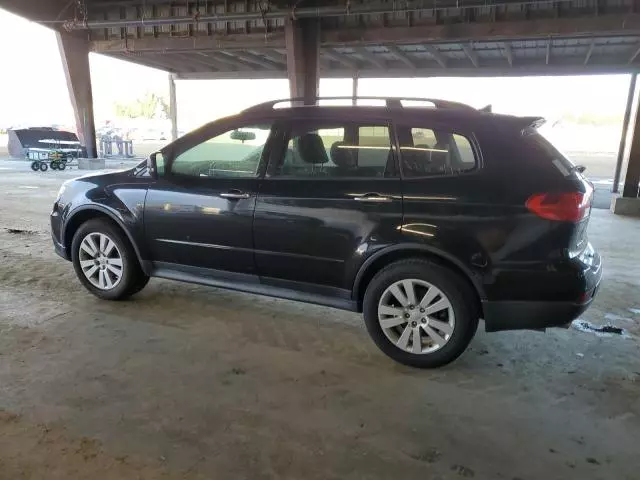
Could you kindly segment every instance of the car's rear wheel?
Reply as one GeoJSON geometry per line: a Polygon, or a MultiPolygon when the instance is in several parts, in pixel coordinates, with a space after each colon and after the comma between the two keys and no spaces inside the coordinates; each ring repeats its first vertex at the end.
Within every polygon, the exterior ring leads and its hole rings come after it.
{"type": "Polygon", "coordinates": [[[34,171],[38,171],[40,167],[40,163],[37,161],[33,161],[31,164],[31,169],[34,171]]]}
{"type": "Polygon", "coordinates": [[[403,364],[421,368],[431,368],[444,365],[456,359],[467,347],[476,331],[478,323],[478,313],[475,307],[475,298],[467,283],[454,272],[444,267],[425,261],[416,259],[396,262],[382,269],[371,281],[366,291],[363,304],[364,317],[367,329],[373,340],[386,355],[403,364]]]}
{"type": "Polygon", "coordinates": [[[94,219],[82,224],[75,234],[72,243],[72,259],[77,276],[85,288],[101,299],[118,300],[126,298],[138,292],[146,285],[148,278],[141,269],[132,247],[123,232],[109,221],[101,219],[94,219]]]}
{"type": "Polygon", "coordinates": [[[43,162],[40,162],[39,167],[40,171],[44,172],[48,170],[48,166],[47,163],[43,162]]]}

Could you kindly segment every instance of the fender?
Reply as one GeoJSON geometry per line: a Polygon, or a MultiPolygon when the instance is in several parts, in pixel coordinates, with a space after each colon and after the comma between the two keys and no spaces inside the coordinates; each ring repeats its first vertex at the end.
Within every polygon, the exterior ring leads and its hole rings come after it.
{"type": "Polygon", "coordinates": [[[482,283],[472,271],[455,257],[446,252],[434,247],[417,243],[402,243],[383,248],[367,258],[358,271],[355,278],[354,283],[352,298],[357,300],[361,295],[361,283],[364,276],[373,263],[388,254],[399,251],[403,251],[424,253],[438,257],[454,265],[461,270],[474,287],[482,301],[487,298],[482,283]]]}
{"type": "Polygon", "coordinates": [[[67,245],[67,233],[68,227],[74,217],[81,212],[86,211],[95,211],[103,213],[115,222],[125,233],[129,241],[133,248],[137,258],[143,270],[148,275],[148,262],[144,260],[139,249],[138,244],[127,227],[126,226],[125,221],[121,214],[117,210],[109,208],[100,204],[89,204],[77,207],[71,211],[65,219],[62,229],[61,238],[63,245],[67,245]]]}

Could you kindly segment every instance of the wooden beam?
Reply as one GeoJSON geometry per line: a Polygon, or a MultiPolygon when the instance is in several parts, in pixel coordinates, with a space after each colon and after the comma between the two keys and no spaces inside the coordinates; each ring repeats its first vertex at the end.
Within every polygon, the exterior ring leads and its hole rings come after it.
{"type": "Polygon", "coordinates": [[[191,72],[197,70],[197,66],[188,58],[181,56],[183,55],[167,54],[130,54],[128,58],[140,58],[151,65],[156,65],[166,70],[173,71],[180,71],[191,72]]]}
{"type": "Polygon", "coordinates": [[[91,42],[92,51],[98,53],[135,52],[152,51],[165,52],[171,50],[186,51],[209,50],[207,51],[240,49],[245,50],[268,48],[285,48],[284,32],[272,33],[265,38],[265,34],[240,34],[186,37],[145,37],[140,39],[116,40],[99,40],[91,42]]]}
{"type": "Polygon", "coordinates": [[[401,51],[397,46],[393,45],[386,45],[385,48],[395,57],[410,68],[415,70],[416,64],[408,56],[405,52],[401,51]]]}
{"type": "Polygon", "coordinates": [[[356,47],[355,50],[363,59],[373,64],[377,67],[383,69],[387,68],[385,64],[384,59],[380,58],[376,55],[369,51],[364,47],[356,47]]]}
{"type": "Polygon", "coordinates": [[[235,51],[229,52],[220,52],[226,54],[236,59],[246,62],[254,64],[266,69],[271,70],[279,70],[283,68],[283,65],[278,64],[265,59],[262,59],[254,55],[244,52],[240,53],[235,51]]]}
{"type": "Polygon", "coordinates": [[[198,52],[191,55],[185,54],[181,54],[187,63],[193,63],[214,71],[220,68],[218,66],[213,64],[212,61],[208,61],[209,57],[202,55],[198,52]]]}
{"type": "Polygon", "coordinates": [[[480,64],[478,56],[476,52],[475,52],[471,43],[467,44],[462,44],[461,46],[464,52],[469,59],[471,61],[475,68],[478,68],[480,64]]]}
{"type": "Polygon", "coordinates": [[[279,53],[272,49],[252,49],[251,53],[255,53],[260,55],[265,58],[277,64],[281,64],[285,66],[287,62],[286,55],[279,53]]]}
{"type": "Polygon", "coordinates": [[[427,53],[429,53],[434,60],[443,68],[447,68],[447,59],[439,49],[434,45],[423,45],[423,47],[427,53]]]}
{"type": "Polygon", "coordinates": [[[356,61],[350,58],[346,55],[330,49],[321,49],[320,53],[324,56],[337,62],[353,70],[358,70],[359,67],[356,61]]]}
{"type": "Polygon", "coordinates": [[[589,62],[593,53],[593,52],[595,45],[595,39],[592,39],[585,57],[584,64],[585,65],[587,65],[589,62]]]}
{"type": "MultiPolygon", "coordinates": [[[[335,30],[323,29],[321,33],[322,46],[328,47],[397,44],[423,44],[431,42],[460,42],[485,39],[497,41],[506,41],[515,38],[547,38],[551,36],[578,37],[588,37],[635,33],[640,32],[640,14],[633,13],[626,15],[616,15],[604,14],[597,17],[571,18],[536,20],[488,22],[469,24],[430,25],[426,26],[374,28],[359,28],[335,30]]],[[[91,42],[92,51],[100,53],[151,50],[165,51],[171,49],[197,50],[242,49],[285,48],[283,31],[275,31],[266,35],[262,33],[218,35],[206,35],[191,37],[175,37],[159,36],[155,38],[151,36],[138,39],[118,40],[95,40],[91,42]]]]}
{"type": "Polygon", "coordinates": [[[200,80],[223,79],[287,79],[287,74],[283,71],[253,70],[255,71],[231,71],[209,72],[180,72],[176,73],[176,79],[185,80],[200,80]]]}
{"type": "Polygon", "coordinates": [[[118,54],[109,54],[110,57],[144,66],[172,73],[178,72],[181,68],[172,63],[170,64],[166,62],[158,61],[154,60],[154,56],[146,56],[120,53],[118,54]]]}
{"type": "MultiPolygon", "coordinates": [[[[469,78],[493,76],[510,77],[551,75],[562,76],[566,75],[603,74],[620,74],[629,73],[629,68],[618,65],[596,65],[591,63],[586,67],[582,65],[563,65],[557,64],[550,68],[539,62],[537,65],[525,65],[517,61],[513,68],[504,65],[500,67],[488,67],[476,68],[472,66],[456,68],[450,66],[447,70],[452,76],[469,78]]],[[[390,64],[385,71],[375,70],[362,70],[358,72],[359,78],[396,78],[415,77],[424,78],[442,76],[443,71],[440,66],[420,68],[395,67],[390,64]]],[[[245,79],[256,78],[288,78],[285,71],[260,70],[245,71],[195,72],[179,72],[179,78],[187,79],[241,78],[245,79]]],[[[323,78],[351,78],[354,72],[347,68],[326,70],[323,73],[323,78]]]]}
{"type": "Polygon", "coordinates": [[[513,67],[513,53],[512,49],[511,44],[510,42],[504,42],[501,44],[505,54],[508,63],[510,67],[513,67]]]}
{"type": "Polygon", "coordinates": [[[246,70],[256,70],[256,66],[252,64],[233,57],[227,54],[214,52],[212,52],[205,55],[211,58],[222,63],[226,63],[226,64],[246,70]]]}
{"type": "Polygon", "coordinates": [[[447,24],[377,28],[354,28],[335,30],[322,30],[321,39],[323,44],[335,46],[346,46],[354,44],[382,45],[386,43],[421,44],[431,42],[485,40],[510,40],[516,38],[546,38],[550,36],[587,37],[632,34],[640,31],[640,13],[623,14],[603,14],[597,17],[559,18],[551,18],[532,20],[447,24]]]}

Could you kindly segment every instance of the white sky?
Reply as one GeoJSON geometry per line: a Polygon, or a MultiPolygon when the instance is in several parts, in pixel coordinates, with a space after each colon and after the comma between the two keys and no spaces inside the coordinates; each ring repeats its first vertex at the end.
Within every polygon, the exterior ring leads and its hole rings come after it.
{"type": "MultiPolygon", "coordinates": [[[[629,79],[627,75],[575,77],[374,79],[360,79],[359,95],[397,95],[441,98],[465,102],[477,107],[493,104],[494,111],[523,115],[540,115],[552,118],[564,113],[596,112],[600,114],[623,114],[629,79]]],[[[4,67],[0,80],[0,128],[15,125],[58,124],[73,127],[73,117],[55,36],[52,31],[0,10],[0,54],[4,67]]],[[[252,104],[271,99],[288,97],[288,82],[282,80],[257,80],[179,81],[177,85],[179,124],[180,130],[187,130],[224,115],[232,113],[252,104]]],[[[113,118],[113,102],[138,98],[148,90],[167,95],[168,82],[167,73],[98,55],[91,54],[90,59],[96,116],[99,123],[113,118]]],[[[351,79],[322,79],[320,86],[320,95],[351,95],[351,79]]]]}

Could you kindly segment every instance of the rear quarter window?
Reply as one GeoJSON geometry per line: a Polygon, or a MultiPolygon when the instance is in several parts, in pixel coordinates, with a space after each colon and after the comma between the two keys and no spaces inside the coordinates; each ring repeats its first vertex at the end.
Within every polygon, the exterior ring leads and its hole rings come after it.
{"type": "Polygon", "coordinates": [[[403,176],[408,178],[456,175],[473,171],[478,167],[478,158],[469,138],[444,127],[433,127],[426,125],[410,125],[402,123],[396,126],[400,147],[400,152],[402,171],[403,176]]]}
{"type": "Polygon", "coordinates": [[[548,162],[552,165],[565,177],[571,175],[574,171],[575,166],[571,160],[542,135],[537,132],[532,132],[525,135],[524,140],[534,157],[535,157],[541,162],[548,162]]]}

